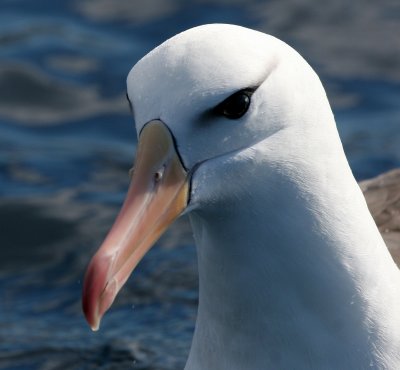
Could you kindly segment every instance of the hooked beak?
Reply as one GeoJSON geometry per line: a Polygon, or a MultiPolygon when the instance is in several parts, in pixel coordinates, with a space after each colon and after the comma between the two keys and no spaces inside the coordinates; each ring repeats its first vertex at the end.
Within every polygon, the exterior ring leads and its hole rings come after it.
{"type": "Polygon", "coordinates": [[[156,120],[145,125],[140,134],[134,171],[130,186],[123,206],[114,224],[105,240],[89,264],[86,274],[84,283],[82,301],[84,313],[89,324],[93,330],[98,330],[101,318],[113,302],[117,294],[130,275],[133,270],[145,254],[174,220],[178,217],[187,206],[189,189],[189,177],[181,162],[175,147],[171,133],[163,122],[156,120]]]}

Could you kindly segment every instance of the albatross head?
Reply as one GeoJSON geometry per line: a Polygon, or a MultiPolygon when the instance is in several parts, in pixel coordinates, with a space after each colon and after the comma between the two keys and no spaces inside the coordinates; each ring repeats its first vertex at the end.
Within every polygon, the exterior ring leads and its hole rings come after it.
{"type": "MultiPolygon", "coordinates": [[[[314,295],[323,294],[337,283],[339,297],[352,296],[353,290],[365,283],[348,265],[351,237],[344,236],[344,228],[352,226],[341,221],[344,214],[368,212],[348,167],[336,129],[332,113],[318,77],[297,52],[279,40],[259,32],[232,25],[206,25],[189,30],[170,39],[149,53],[134,66],[127,79],[128,95],[134,114],[139,141],[132,181],[123,208],[105,241],[90,263],[85,279],[82,308],[91,327],[97,329],[102,317],[138,262],[170,224],[182,213],[190,214],[199,255],[200,291],[199,314],[191,354],[191,363],[200,362],[201,353],[212,356],[212,349],[192,350],[208,342],[229,342],[228,335],[244,335],[248,331],[270,348],[270,359],[280,355],[276,341],[264,339],[264,335],[283,341],[285,348],[293,348],[293,341],[301,342],[300,333],[307,324],[307,316],[291,320],[290,312],[296,300],[322,317],[328,310],[323,303],[316,303],[310,287],[314,283],[314,295]],[[292,338],[280,337],[280,332],[294,329],[292,338]],[[315,261],[333,260],[319,269],[315,261]],[[232,327],[221,334],[216,334],[219,326],[232,327]],[[349,202],[355,202],[354,212],[346,208],[349,202]],[[301,274],[305,278],[303,286],[295,277],[301,274]],[[340,278],[333,283],[332,275],[339,272],[340,278]],[[254,324],[248,323],[244,316],[254,318],[254,324]],[[320,254],[322,244],[327,251],[320,254]],[[328,210],[334,214],[330,219],[328,210]]],[[[365,220],[357,219],[361,227],[374,227],[368,215],[365,220]]],[[[350,321],[359,311],[346,312],[350,321]]],[[[367,245],[371,237],[367,232],[363,238],[367,245]]],[[[254,362],[255,368],[263,362],[254,362]]]]}
{"type": "MultiPolygon", "coordinates": [[[[291,82],[293,75],[313,74],[305,62],[300,65],[300,72],[291,59],[301,59],[294,51],[273,37],[241,27],[228,25],[207,25],[188,30],[168,40],[148,54],[133,67],[127,78],[128,97],[133,110],[139,139],[137,157],[130,189],[118,220],[88,269],[83,299],[85,313],[92,328],[97,328],[101,317],[111,304],[117,293],[139,260],[171,222],[185,210],[203,209],[212,204],[211,209],[223,201],[239,195],[228,184],[226,177],[228,173],[222,162],[232,159],[238,153],[259,143],[291,123],[287,106],[300,105],[306,86],[300,81],[291,82]]],[[[239,178],[248,174],[239,172],[234,175],[239,178]]]]}

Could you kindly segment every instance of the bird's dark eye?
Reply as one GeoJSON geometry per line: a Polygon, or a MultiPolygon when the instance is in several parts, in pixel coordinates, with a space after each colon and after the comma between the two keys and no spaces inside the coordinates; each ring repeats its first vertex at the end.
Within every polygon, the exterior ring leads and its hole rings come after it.
{"type": "Polygon", "coordinates": [[[222,115],[230,119],[237,119],[243,116],[247,111],[250,105],[251,100],[251,96],[255,89],[245,89],[237,92],[232,95],[226,99],[224,101],[214,108],[215,114],[222,115]]]}

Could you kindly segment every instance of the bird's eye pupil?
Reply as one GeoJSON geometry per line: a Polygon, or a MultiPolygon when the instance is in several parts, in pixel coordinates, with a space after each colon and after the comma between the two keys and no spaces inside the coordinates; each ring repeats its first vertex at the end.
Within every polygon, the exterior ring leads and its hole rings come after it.
{"type": "Polygon", "coordinates": [[[242,90],[235,93],[226,99],[215,108],[216,112],[217,113],[226,117],[230,119],[237,119],[243,116],[247,111],[250,105],[251,97],[252,92],[248,90],[242,90]]]}

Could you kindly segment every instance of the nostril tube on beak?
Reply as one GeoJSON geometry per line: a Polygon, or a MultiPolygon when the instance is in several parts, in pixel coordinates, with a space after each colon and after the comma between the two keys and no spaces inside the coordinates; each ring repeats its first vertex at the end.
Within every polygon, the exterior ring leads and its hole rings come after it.
{"type": "Polygon", "coordinates": [[[163,177],[165,169],[165,165],[163,165],[159,170],[155,172],[154,177],[154,181],[157,182],[161,181],[163,177]]]}

